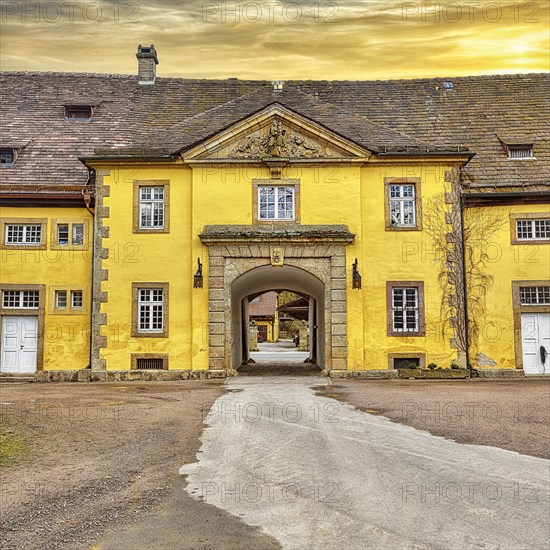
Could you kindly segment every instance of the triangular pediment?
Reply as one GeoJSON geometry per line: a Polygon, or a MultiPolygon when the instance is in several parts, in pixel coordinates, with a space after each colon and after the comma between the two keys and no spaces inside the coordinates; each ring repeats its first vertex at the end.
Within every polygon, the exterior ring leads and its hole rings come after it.
{"type": "Polygon", "coordinates": [[[279,104],[273,104],[268,107],[228,127],[182,154],[185,161],[255,161],[285,159],[307,159],[311,160],[350,159],[369,158],[371,152],[309,119],[279,104]]]}

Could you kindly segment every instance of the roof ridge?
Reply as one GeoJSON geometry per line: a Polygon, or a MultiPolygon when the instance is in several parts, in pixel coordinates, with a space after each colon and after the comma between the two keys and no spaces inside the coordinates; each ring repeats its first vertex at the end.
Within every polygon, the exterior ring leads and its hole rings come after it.
{"type": "MultiPolygon", "coordinates": [[[[311,79],[304,80],[292,79],[283,80],[283,82],[296,84],[305,83],[330,83],[339,84],[344,83],[353,84],[370,82],[368,83],[429,82],[451,80],[464,80],[462,81],[503,78],[507,79],[541,77],[550,77],[550,71],[537,71],[539,72],[515,73],[499,73],[476,75],[425,76],[424,77],[398,78],[360,79],[356,80],[344,79],[321,80],[311,79]]],[[[137,80],[137,74],[117,73],[54,71],[0,71],[0,76],[56,76],[79,77],[97,77],[126,79],[133,78],[137,80]]],[[[239,82],[271,83],[273,79],[253,79],[229,77],[225,78],[206,78],[175,76],[157,76],[157,81],[170,80],[200,82],[226,82],[231,80],[239,82]]]]}

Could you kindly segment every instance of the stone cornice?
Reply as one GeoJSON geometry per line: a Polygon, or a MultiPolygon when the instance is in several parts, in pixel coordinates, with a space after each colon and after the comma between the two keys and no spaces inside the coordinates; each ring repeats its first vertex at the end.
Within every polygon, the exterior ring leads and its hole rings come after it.
{"type": "Polygon", "coordinates": [[[227,225],[206,225],[199,237],[203,243],[210,246],[231,243],[249,243],[253,242],[272,243],[327,243],[350,244],[354,242],[355,235],[351,233],[346,225],[293,225],[275,226],[227,225]]]}

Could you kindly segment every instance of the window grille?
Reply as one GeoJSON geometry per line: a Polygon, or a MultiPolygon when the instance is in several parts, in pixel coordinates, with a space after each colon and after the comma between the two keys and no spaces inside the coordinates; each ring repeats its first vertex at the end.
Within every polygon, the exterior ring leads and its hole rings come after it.
{"type": "Polygon", "coordinates": [[[509,145],[508,148],[508,157],[511,159],[516,159],[533,158],[533,149],[532,145],[509,145]]]}
{"type": "Polygon", "coordinates": [[[10,309],[35,309],[39,307],[39,291],[29,291],[5,290],[3,293],[3,307],[10,309]]]}
{"type": "Polygon", "coordinates": [[[79,309],[83,307],[83,292],[81,291],[71,291],[71,308],[75,309],[79,309]]]}
{"type": "Polygon", "coordinates": [[[68,224],[60,224],[57,226],[57,230],[58,244],[61,245],[68,245],[69,243],[69,228],[68,224]]]}
{"type": "Polygon", "coordinates": [[[516,220],[516,235],[518,240],[527,240],[550,239],[550,218],[548,219],[534,219],[522,220],[520,219],[516,220]]]}
{"type": "Polygon", "coordinates": [[[67,306],[67,291],[59,290],[55,292],[55,308],[58,309],[65,309],[67,306]]]}
{"type": "Polygon", "coordinates": [[[90,106],[65,106],[65,117],[70,120],[86,120],[86,121],[91,119],[93,115],[93,108],[90,106]]]}
{"type": "Polygon", "coordinates": [[[164,187],[140,187],[140,203],[139,207],[140,219],[140,228],[160,229],[164,228],[164,187]]]}
{"type": "Polygon", "coordinates": [[[531,305],[550,304],[550,286],[529,286],[525,287],[519,287],[520,295],[520,305],[531,305]]]}
{"type": "Polygon", "coordinates": [[[138,325],[140,332],[162,332],[163,328],[163,289],[138,289],[138,310],[139,314],[138,325]]]}
{"type": "Polygon", "coordinates": [[[294,187],[280,186],[263,186],[258,188],[259,220],[293,220],[295,217],[295,193],[294,187]]]}
{"type": "Polygon", "coordinates": [[[392,308],[393,332],[419,332],[419,311],[418,288],[392,288],[392,308]]]}
{"type": "Polygon", "coordinates": [[[10,225],[6,225],[6,233],[5,244],[19,244],[28,245],[41,244],[42,229],[41,225],[10,225]]]}
{"type": "Polygon", "coordinates": [[[407,368],[411,368],[411,365],[413,365],[417,368],[420,368],[420,358],[416,357],[412,357],[410,358],[394,358],[394,369],[407,368]]]}
{"type": "Polygon", "coordinates": [[[389,192],[390,222],[392,226],[403,227],[414,227],[416,224],[415,197],[415,190],[414,185],[389,185],[389,192]]]}
{"type": "Polygon", "coordinates": [[[164,362],[162,358],[136,358],[136,369],[141,370],[164,370],[164,362]]]}

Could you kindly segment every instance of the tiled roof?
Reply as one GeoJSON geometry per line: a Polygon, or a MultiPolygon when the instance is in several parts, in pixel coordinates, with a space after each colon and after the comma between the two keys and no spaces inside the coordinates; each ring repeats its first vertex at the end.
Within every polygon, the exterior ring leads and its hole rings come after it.
{"type": "Polygon", "coordinates": [[[83,185],[87,182],[88,171],[78,159],[100,153],[108,155],[130,154],[169,155],[190,147],[271,104],[277,102],[340,135],[372,151],[468,150],[477,154],[462,172],[465,187],[540,187],[548,184],[550,169],[550,83],[548,74],[505,75],[384,81],[286,81],[282,92],[274,93],[272,83],[267,81],[209,80],[158,78],[154,85],[139,85],[136,76],[62,73],[1,73],[0,78],[0,126],[2,130],[0,146],[20,148],[19,158],[13,167],[0,169],[0,183],[14,185],[83,185]],[[503,144],[533,142],[536,160],[508,160],[503,144]],[[92,122],[65,121],[64,105],[96,105],[92,122]],[[454,84],[450,90],[442,85],[446,79],[454,84]]]}
{"type": "Polygon", "coordinates": [[[257,297],[258,302],[251,301],[249,305],[249,313],[251,317],[257,317],[274,316],[277,308],[277,292],[267,292],[257,297]]]}

